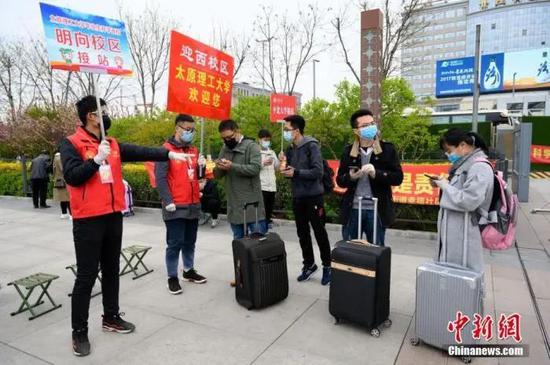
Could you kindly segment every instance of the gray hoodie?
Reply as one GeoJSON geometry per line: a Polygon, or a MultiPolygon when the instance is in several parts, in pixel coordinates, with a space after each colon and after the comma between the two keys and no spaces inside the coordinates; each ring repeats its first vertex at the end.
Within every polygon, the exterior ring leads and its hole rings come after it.
{"type": "Polygon", "coordinates": [[[322,157],[318,141],[311,137],[305,135],[298,145],[291,144],[286,150],[287,166],[291,166],[295,169],[294,174],[291,180],[293,198],[302,198],[322,195],[324,191],[322,183],[323,169],[322,157]]]}

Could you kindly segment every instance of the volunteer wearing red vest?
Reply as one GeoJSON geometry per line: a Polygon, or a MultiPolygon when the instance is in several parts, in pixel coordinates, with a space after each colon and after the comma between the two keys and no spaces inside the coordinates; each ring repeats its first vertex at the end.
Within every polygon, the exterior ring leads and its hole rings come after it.
{"type": "MultiPolygon", "coordinates": [[[[87,336],[90,295],[100,267],[102,274],[102,287],[104,314],[102,322],[104,330],[120,333],[129,333],[136,329],[134,325],[122,319],[119,310],[119,268],[122,234],[122,211],[125,205],[124,188],[122,180],[122,162],[131,161],[165,161],[169,159],[185,160],[188,155],[168,151],[164,148],[151,148],[119,143],[113,137],[100,141],[100,117],[97,112],[96,100],[94,96],[87,96],[76,103],[77,113],[82,124],[74,134],[62,140],[59,147],[63,168],[64,178],[67,184],[73,216],[73,235],[76,254],[77,274],[72,295],[72,325],[73,353],[78,356],[87,356],[90,351],[90,344],[87,336]]],[[[106,131],[112,122],[103,106],[102,119],[106,131]]],[[[105,101],[101,99],[101,105],[106,106],[105,101]]]]}
{"type": "Polygon", "coordinates": [[[197,273],[194,267],[194,261],[195,247],[201,206],[200,199],[199,175],[200,171],[199,166],[204,166],[206,162],[203,156],[199,156],[197,148],[192,145],[195,129],[195,122],[190,115],[179,114],[175,120],[175,134],[163,146],[170,151],[184,153],[192,156],[186,161],[179,161],[159,162],[155,163],[155,178],[158,191],[162,201],[162,212],[167,231],[166,264],[168,279],[168,291],[172,294],[181,294],[182,290],[178,277],[178,268],[180,251],[183,259],[183,272],[182,277],[184,281],[202,284],[206,282],[206,278],[197,273]]]}

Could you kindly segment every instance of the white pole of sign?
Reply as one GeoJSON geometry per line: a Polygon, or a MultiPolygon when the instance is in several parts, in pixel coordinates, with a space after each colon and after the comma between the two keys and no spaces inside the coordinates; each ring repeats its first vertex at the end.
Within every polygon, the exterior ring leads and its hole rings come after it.
{"type": "Polygon", "coordinates": [[[97,114],[100,121],[101,138],[103,141],[106,137],[105,128],[104,128],[102,111],[101,106],[98,87],[97,86],[95,82],[95,78],[93,74],[90,74],[92,82],[92,85],[96,99],[97,109],[97,114]]]}
{"type": "Polygon", "coordinates": [[[283,152],[283,146],[284,148],[283,144],[284,140],[283,134],[284,136],[284,121],[279,121],[279,122],[281,125],[281,152],[283,152]]]}
{"type": "Polygon", "coordinates": [[[205,122],[204,118],[201,118],[201,127],[200,144],[200,155],[204,154],[203,153],[204,142],[205,128],[205,122]]]}

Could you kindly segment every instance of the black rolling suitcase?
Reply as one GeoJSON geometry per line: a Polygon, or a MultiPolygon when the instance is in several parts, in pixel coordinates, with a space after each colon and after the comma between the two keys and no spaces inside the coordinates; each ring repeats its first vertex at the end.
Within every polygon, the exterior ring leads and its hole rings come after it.
{"type": "Polygon", "coordinates": [[[244,206],[245,238],[233,240],[232,244],[236,285],[236,298],[237,302],[248,309],[254,309],[263,308],[283,300],[288,296],[288,279],[285,248],[284,243],[278,235],[274,233],[262,234],[257,232],[247,235],[246,218],[246,208],[252,204],[256,209],[256,226],[258,226],[258,210],[259,202],[249,203],[244,206]]]}
{"type": "MultiPolygon", "coordinates": [[[[332,275],[329,298],[329,310],[337,324],[342,319],[365,326],[371,330],[371,335],[377,338],[380,334],[379,325],[387,327],[391,325],[389,318],[390,294],[391,249],[387,247],[380,247],[361,240],[361,199],[372,200],[374,204],[374,220],[377,221],[377,209],[378,202],[377,198],[359,198],[359,229],[358,240],[338,242],[332,252],[332,275]]],[[[375,244],[377,235],[375,223],[373,235],[375,244]]]]}

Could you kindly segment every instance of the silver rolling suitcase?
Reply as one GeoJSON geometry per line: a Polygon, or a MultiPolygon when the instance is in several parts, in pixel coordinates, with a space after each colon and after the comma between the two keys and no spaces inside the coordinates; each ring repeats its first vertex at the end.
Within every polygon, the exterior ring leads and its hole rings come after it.
{"type": "MultiPolygon", "coordinates": [[[[476,344],[477,340],[473,339],[472,335],[474,314],[478,313],[483,316],[483,274],[471,270],[466,267],[468,251],[467,232],[470,219],[469,213],[465,213],[464,222],[464,233],[462,265],[442,262],[429,262],[417,267],[416,284],[416,338],[411,339],[412,345],[417,345],[422,342],[441,349],[447,350],[447,346],[456,344],[454,332],[448,330],[449,322],[456,320],[458,310],[471,319],[461,332],[463,345],[476,344]]],[[[443,257],[446,257],[447,249],[447,242],[442,242],[443,257]]],[[[469,362],[470,358],[463,358],[464,362],[469,362]]]]}

